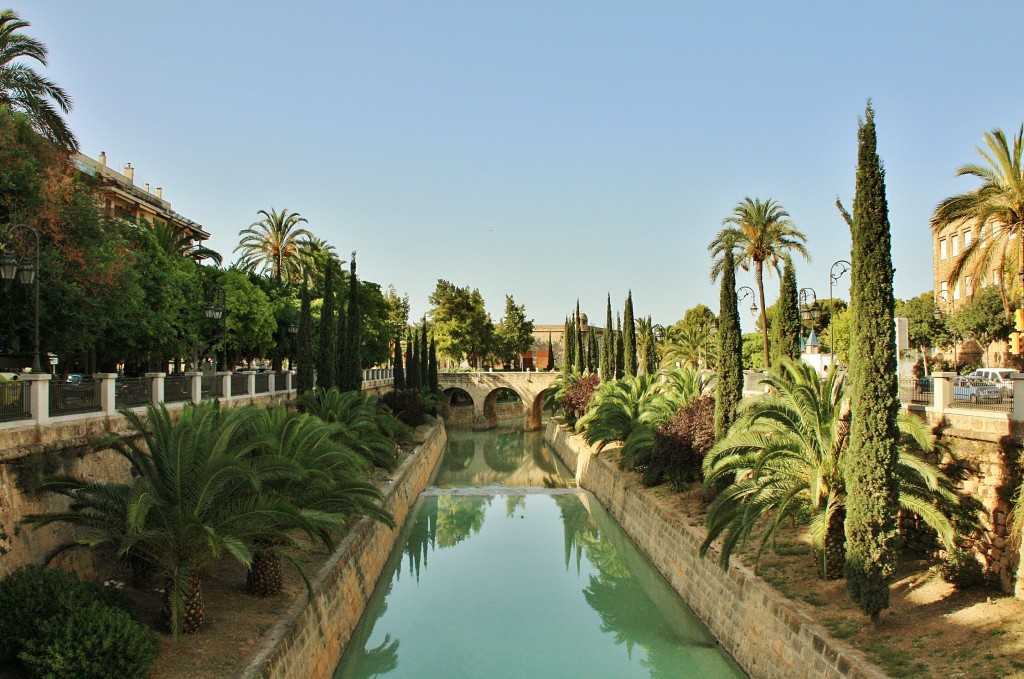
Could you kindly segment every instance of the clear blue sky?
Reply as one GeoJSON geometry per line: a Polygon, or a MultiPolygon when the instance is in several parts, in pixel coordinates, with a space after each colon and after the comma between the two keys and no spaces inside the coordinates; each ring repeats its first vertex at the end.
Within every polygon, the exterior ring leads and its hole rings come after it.
{"type": "MultiPolygon", "coordinates": [[[[297,211],[345,257],[354,248],[362,276],[410,294],[414,316],[424,313],[437,277],[480,289],[496,321],[511,293],[537,322],[561,322],[577,298],[593,319],[602,318],[606,291],[618,309],[631,287],[637,313],[668,325],[699,301],[717,310],[717,287],[708,282],[708,243],[743,196],[777,199],[807,235],[813,262],[798,265],[798,283],[827,298],[829,265],[849,255],[849,232],[833,204],[837,195],[853,203],[857,118],[872,97],[886,172],[898,296],[910,297],[932,288],[929,217],[937,201],[975,186],[953,175],[992,127],[1014,132],[1024,119],[1024,91],[1018,82],[1020,1],[855,2],[688,2],[140,2],[48,0],[14,5],[50,50],[49,76],[70,92],[77,105],[69,121],[87,155],[106,151],[112,167],[134,164],[137,182],[161,186],[177,211],[203,224],[213,235],[209,244],[232,260],[238,232],[269,207],[297,211]]],[[[766,285],[770,301],[778,294],[774,277],[766,285]]],[[[738,284],[753,284],[753,276],[740,271],[738,284]]],[[[836,296],[847,296],[848,276],[836,296]]]]}

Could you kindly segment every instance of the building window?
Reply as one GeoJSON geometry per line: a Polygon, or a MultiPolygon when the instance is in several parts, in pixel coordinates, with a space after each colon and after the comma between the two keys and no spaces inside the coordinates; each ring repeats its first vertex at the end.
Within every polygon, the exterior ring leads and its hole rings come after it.
{"type": "Polygon", "coordinates": [[[978,237],[980,242],[979,247],[983,248],[987,247],[988,243],[986,239],[986,226],[982,225],[979,229],[979,235],[978,237]]]}
{"type": "Polygon", "coordinates": [[[970,297],[973,295],[972,280],[972,276],[965,276],[965,292],[968,297],[970,297]]]}
{"type": "Polygon", "coordinates": [[[956,300],[960,299],[961,295],[961,288],[960,283],[961,282],[957,281],[954,286],[953,293],[953,299],[956,300]]]}
{"type": "Polygon", "coordinates": [[[963,239],[964,249],[967,250],[970,246],[972,242],[972,231],[969,229],[963,232],[963,239]]]}
{"type": "Polygon", "coordinates": [[[955,233],[950,236],[951,243],[952,256],[958,256],[960,252],[960,240],[959,233],[955,233]]]}
{"type": "Polygon", "coordinates": [[[947,242],[945,238],[944,238],[939,241],[939,257],[941,261],[947,259],[947,242]]]}
{"type": "Polygon", "coordinates": [[[949,297],[948,296],[948,281],[942,281],[940,287],[940,298],[944,301],[948,301],[949,297]]]}

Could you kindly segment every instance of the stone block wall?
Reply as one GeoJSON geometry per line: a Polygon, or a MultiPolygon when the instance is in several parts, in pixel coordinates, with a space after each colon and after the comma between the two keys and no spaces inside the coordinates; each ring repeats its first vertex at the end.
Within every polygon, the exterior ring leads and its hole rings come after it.
{"type": "Polygon", "coordinates": [[[548,425],[544,436],[570,469],[575,469],[578,485],[592,492],[739,664],[755,679],[791,679],[795,677],[813,677],[822,679],[859,678],[881,679],[886,676],[858,651],[847,645],[829,638],[827,632],[748,569],[735,563],[726,571],[719,568],[713,549],[705,559],[699,556],[699,547],[705,535],[702,528],[690,526],[651,500],[639,487],[607,460],[599,457],[578,437],[552,420],[548,425]]]}
{"type": "Polygon", "coordinates": [[[385,505],[394,517],[398,527],[394,530],[365,518],[356,525],[312,581],[314,597],[309,603],[303,596],[270,632],[264,645],[240,676],[248,678],[273,679],[327,679],[331,677],[376,585],[403,525],[420,492],[428,485],[441,458],[447,439],[443,424],[437,424],[425,441],[403,464],[395,474],[385,493],[385,505]]]}

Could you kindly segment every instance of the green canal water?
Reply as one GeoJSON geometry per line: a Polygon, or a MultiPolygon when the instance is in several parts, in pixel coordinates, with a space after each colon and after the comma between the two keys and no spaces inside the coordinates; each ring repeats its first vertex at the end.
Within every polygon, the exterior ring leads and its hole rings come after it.
{"type": "Polygon", "coordinates": [[[517,678],[538,679],[575,677],[625,679],[632,677],[717,679],[745,676],[591,494],[573,487],[573,478],[536,433],[517,431],[455,432],[450,434],[449,447],[434,486],[421,496],[336,672],[335,678],[517,678]]]}

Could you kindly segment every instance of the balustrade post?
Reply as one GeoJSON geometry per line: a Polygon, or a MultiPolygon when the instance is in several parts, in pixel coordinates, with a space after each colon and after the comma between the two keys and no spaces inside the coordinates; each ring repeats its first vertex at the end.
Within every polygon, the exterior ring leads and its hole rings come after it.
{"type": "Polygon", "coordinates": [[[936,413],[941,413],[948,409],[952,406],[954,400],[953,381],[958,373],[950,371],[933,373],[933,407],[936,413]]]}
{"type": "Polygon", "coordinates": [[[255,395],[255,383],[256,371],[243,371],[243,374],[247,375],[247,387],[248,397],[252,399],[255,395]]]}
{"type": "Polygon", "coordinates": [[[165,402],[165,382],[166,374],[162,372],[148,372],[143,375],[150,380],[150,393],[151,401],[154,406],[158,406],[165,402]]]}
{"type": "Polygon", "coordinates": [[[31,415],[38,426],[50,422],[49,407],[50,388],[51,375],[47,373],[20,373],[19,380],[30,382],[30,391],[29,395],[31,415]]]}
{"type": "Polygon", "coordinates": [[[295,390],[294,385],[294,380],[295,370],[289,369],[285,376],[285,393],[291,393],[295,390]]]}
{"type": "Polygon", "coordinates": [[[202,382],[203,372],[189,372],[185,375],[191,378],[191,385],[190,392],[191,396],[190,400],[194,403],[200,403],[202,399],[202,382]]]}
{"type": "Polygon", "coordinates": [[[275,396],[277,392],[276,385],[277,372],[272,371],[267,372],[268,380],[268,394],[271,396],[275,396]]]}
{"type": "Polygon", "coordinates": [[[215,375],[218,378],[220,382],[220,399],[234,398],[231,388],[231,381],[232,371],[216,372],[215,375]]]}
{"type": "Polygon", "coordinates": [[[99,391],[101,412],[105,415],[112,415],[117,412],[116,403],[116,387],[117,373],[95,373],[92,378],[100,383],[98,385],[99,391]]]}

